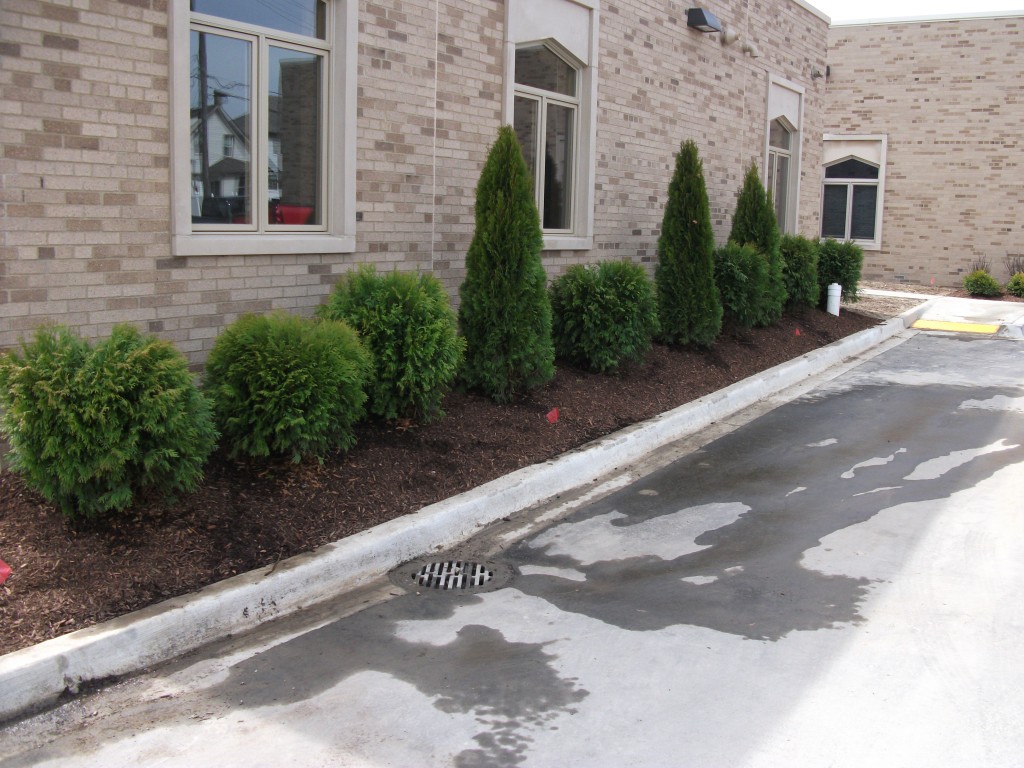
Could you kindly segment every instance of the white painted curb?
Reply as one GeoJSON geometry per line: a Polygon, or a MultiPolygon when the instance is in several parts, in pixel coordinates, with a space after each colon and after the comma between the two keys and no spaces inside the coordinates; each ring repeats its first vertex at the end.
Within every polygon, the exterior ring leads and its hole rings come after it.
{"type": "Polygon", "coordinates": [[[576,488],[643,457],[666,444],[682,438],[869,349],[909,327],[926,309],[925,304],[893,319],[778,366],[664,414],[601,439],[545,463],[525,468],[459,495],[270,567],[258,569],[146,609],[0,657],[0,722],[53,703],[66,691],[76,692],[81,684],[132,673],[185,654],[215,640],[247,631],[270,619],[285,616],[377,579],[399,565],[439,548],[447,548],[470,537],[482,526],[576,488]]]}

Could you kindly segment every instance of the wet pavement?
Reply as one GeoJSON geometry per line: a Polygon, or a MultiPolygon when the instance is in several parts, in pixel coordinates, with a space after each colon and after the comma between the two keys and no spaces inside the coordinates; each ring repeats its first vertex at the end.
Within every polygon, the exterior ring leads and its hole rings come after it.
{"type": "Polygon", "coordinates": [[[278,623],[0,730],[0,764],[7,766],[485,766],[1019,766],[1024,739],[1024,606],[1018,596],[1024,567],[1024,348],[1014,340],[923,332],[744,424],[718,427],[685,448],[669,448],[629,475],[607,478],[579,500],[567,499],[493,527],[449,557],[493,563],[504,578],[484,589],[448,592],[384,582],[317,612],[278,623]]]}

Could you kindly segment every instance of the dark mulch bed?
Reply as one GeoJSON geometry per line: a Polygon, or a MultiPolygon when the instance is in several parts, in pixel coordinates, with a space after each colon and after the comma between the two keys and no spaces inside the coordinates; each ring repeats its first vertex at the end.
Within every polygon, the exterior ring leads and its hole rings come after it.
{"type": "Polygon", "coordinates": [[[349,454],[329,457],[321,466],[232,461],[219,454],[211,459],[202,488],[170,506],[142,503],[130,513],[95,524],[71,524],[8,471],[0,472],[0,556],[14,571],[0,590],[0,652],[9,652],[195,590],[226,577],[272,563],[414,511],[525,466],[544,461],[608,433],[663,412],[874,324],[879,320],[845,310],[838,318],[817,310],[786,317],[773,328],[725,332],[710,350],[655,347],[644,362],[616,376],[600,376],[561,366],[554,381],[514,405],[500,406],[478,396],[455,392],[445,400],[446,417],[429,427],[370,422],[359,429],[358,444],[349,454]],[[552,425],[546,415],[556,407],[560,418],[552,425]]]}

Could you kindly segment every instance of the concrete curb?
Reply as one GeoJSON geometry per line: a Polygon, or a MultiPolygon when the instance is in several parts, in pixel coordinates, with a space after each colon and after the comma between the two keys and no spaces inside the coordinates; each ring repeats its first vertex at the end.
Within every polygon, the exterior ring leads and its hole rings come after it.
{"type": "Polygon", "coordinates": [[[926,310],[924,304],[896,318],[778,366],[681,407],[601,439],[547,462],[519,470],[472,490],[303,555],[223,581],[191,594],[0,657],[0,722],[54,703],[64,692],[76,692],[83,683],[129,674],[171,659],[228,636],[243,633],[268,620],[285,616],[373,581],[406,561],[466,540],[482,526],[562,494],[635,461],[666,444],[682,438],[869,349],[905,330],[926,310]]]}

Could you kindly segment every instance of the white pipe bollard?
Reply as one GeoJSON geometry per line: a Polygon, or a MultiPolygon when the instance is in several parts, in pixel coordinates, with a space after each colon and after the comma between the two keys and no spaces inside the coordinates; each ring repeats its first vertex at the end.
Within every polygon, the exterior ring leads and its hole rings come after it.
{"type": "Polygon", "coordinates": [[[833,315],[838,316],[840,312],[840,302],[842,290],[842,286],[837,283],[828,284],[827,308],[827,312],[833,315]]]}

